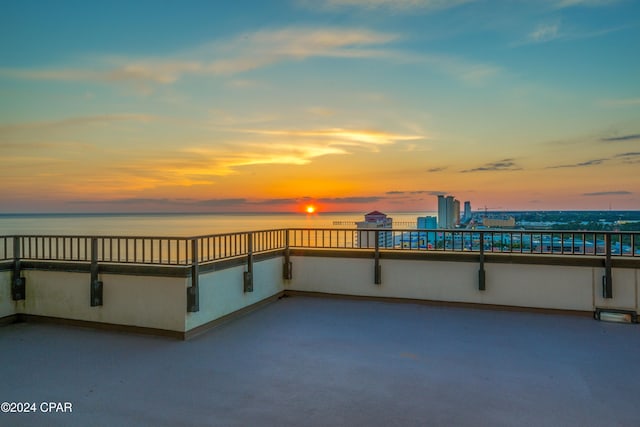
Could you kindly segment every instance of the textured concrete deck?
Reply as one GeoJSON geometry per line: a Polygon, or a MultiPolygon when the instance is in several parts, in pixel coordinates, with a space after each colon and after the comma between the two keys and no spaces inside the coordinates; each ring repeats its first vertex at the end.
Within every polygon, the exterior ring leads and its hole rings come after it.
{"type": "Polygon", "coordinates": [[[598,322],[585,317],[506,312],[361,301],[295,297],[278,301],[186,342],[54,325],[18,324],[0,328],[0,401],[43,402],[72,402],[72,414],[0,414],[0,425],[24,426],[330,426],[640,426],[640,326],[598,322]]]}

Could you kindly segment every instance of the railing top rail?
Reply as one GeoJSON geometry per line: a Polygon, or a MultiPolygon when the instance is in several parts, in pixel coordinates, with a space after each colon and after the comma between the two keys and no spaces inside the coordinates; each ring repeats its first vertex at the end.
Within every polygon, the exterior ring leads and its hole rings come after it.
{"type": "Polygon", "coordinates": [[[193,237],[187,236],[157,236],[125,235],[86,235],[64,234],[16,234],[10,235],[0,236],[1,239],[2,237],[9,238],[59,238],[92,239],[94,238],[99,239],[145,239],[152,240],[150,239],[175,240],[188,240],[193,239],[193,237]]]}
{"type": "Polygon", "coordinates": [[[198,239],[215,237],[236,235],[243,234],[263,233],[274,232],[283,232],[289,230],[288,228],[275,228],[273,229],[265,229],[245,231],[232,232],[218,233],[198,235],[188,237],[188,239],[198,239]]]}
{"type": "Polygon", "coordinates": [[[0,235],[0,238],[84,238],[89,239],[93,238],[102,239],[151,239],[174,240],[188,240],[224,236],[247,234],[275,232],[298,231],[344,231],[348,232],[359,231],[404,232],[413,232],[468,233],[539,234],[572,234],[577,235],[581,234],[616,235],[640,235],[640,231],[615,231],[593,230],[550,230],[528,229],[465,229],[455,228],[451,229],[433,228],[387,228],[383,227],[361,228],[312,227],[288,227],[284,228],[265,229],[233,232],[203,234],[188,236],[162,235],[106,235],[102,234],[96,235],[76,234],[14,234],[0,235]]]}

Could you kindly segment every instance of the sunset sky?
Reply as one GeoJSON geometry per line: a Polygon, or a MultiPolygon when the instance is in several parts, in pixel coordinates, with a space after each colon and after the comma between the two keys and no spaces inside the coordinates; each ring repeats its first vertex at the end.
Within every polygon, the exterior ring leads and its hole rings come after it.
{"type": "Polygon", "coordinates": [[[173,1],[20,1],[3,1],[0,17],[0,212],[174,212],[301,211],[312,202],[321,211],[435,211],[437,194],[446,194],[494,210],[640,209],[640,2],[632,0],[395,0],[173,1]]]}

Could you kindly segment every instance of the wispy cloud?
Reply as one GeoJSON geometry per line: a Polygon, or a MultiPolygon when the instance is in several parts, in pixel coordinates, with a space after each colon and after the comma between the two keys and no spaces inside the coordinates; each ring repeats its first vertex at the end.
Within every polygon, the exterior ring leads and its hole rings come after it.
{"type": "Polygon", "coordinates": [[[29,130],[45,130],[57,128],[64,128],[91,125],[108,125],[120,122],[131,122],[148,123],[159,119],[156,116],[144,114],[107,114],[103,115],[81,116],[67,118],[59,120],[30,122],[19,123],[0,125],[0,137],[4,134],[11,132],[29,130]]]}
{"type": "Polygon", "coordinates": [[[223,207],[240,205],[244,204],[248,202],[246,198],[221,198],[217,199],[212,199],[200,200],[195,203],[200,206],[217,207],[223,207]]]}
{"type": "Polygon", "coordinates": [[[343,204],[371,203],[379,201],[384,198],[377,196],[354,196],[352,197],[330,198],[321,198],[317,199],[320,203],[343,204]]]}
{"type": "MultiPolygon", "coordinates": [[[[223,40],[216,40],[207,44],[163,57],[136,58],[123,56],[101,57],[76,67],[32,69],[0,68],[0,75],[16,79],[60,81],[86,81],[102,83],[130,84],[140,94],[150,94],[158,85],[170,85],[188,76],[211,76],[228,77],[288,61],[301,61],[316,57],[378,60],[396,63],[409,63],[420,64],[458,80],[474,85],[483,83],[499,74],[502,70],[493,64],[469,61],[455,56],[412,52],[393,47],[394,43],[402,39],[401,34],[360,28],[322,27],[289,27],[247,33],[223,40]]],[[[248,88],[258,84],[254,80],[235,78],[227,84],[237,88],[248,88]]],[[[451,2],[416,1],[406,4],[417,4],[431,8],[451,2]]]]}
{"type": "MultiPolygon", "coordinates": [[[[186,151],[207,160],[207,165],[192,172],[209,176],[220,176],[229,175],[239,168],[248,166],[281,164],[296,165],[305,165],[309,163],[315,158],[328,155],[343,154],[348,152],[344,149],[322,144],[318,144],[311,141],[306,141],[296,144],[276,143],[270,142],[258,143],[260,142],[240,143],[235,144],[236,152],[223,149],[212,149],[205,147],[194,147],[185,149],[186,151]]],[[[176,168],[176,172],[181,171],[176,168]]]]}
{"type": "Polygon", "coordinates": [[[298,0],[299,4],[315,9],[330,11],[338,9],[353,8],[376,11],[382,9],[397,12],[413,12],[417,11],[430,12],[454,7],[465,3],[469,3],[476,0],[298,0]]]}
{"type": "Polygon", "coordinates": [[[625,141],[636,140],[640,139],[640,134],[627,134],[629,135],[625,135],[613,137],[601,138],[602,143],[603,142],[618,142],[625,141]]]}
{"type": "Polygon", "coordinates": [[[306,165],[318,157],[330,155],[346,155],[357,149],[377,150],[377,146],[392,144],[399,141],[421,139],[423,136],[397,134],[385,131],[340,129],[328,129],[295,130],[285,129],[260,130],[250,129],[238,130],[239,133],[248,133],[258,136],[247,141],[235,140],[227,146],[212,147],[206,144],[184,148],[182,152],[186,157],[188,164],[173,165],[171,161],[163,170],[170,169],[172,174],[206,177],[221,176],[232,174],[239,168],[250,166],[282,164],[293,165],[306,165]]]}
{"type": "Polygon", "coordinates": [[[627,164],[633,164],[640,163],[640,152],[627,152],[625,153],[620,153],[614,156],[615,159],[618,159],[627,164]]]}
{"type": "Polygon", "coordinates": [[[328,198],[315,198],[307,196],[301,197],[256,199],[252,198],[219,198],[205,199],[183,198],[146,198],[142,197],[95,199],[96,200],[86,199],[71,200],[64,202],[71,205],[88,205],[125,206],[129,209],[174,209],[179,208],[190,210],[197,208],[217,209],[225,211],[240,211],[253,210],[252,207],[275,207],[280,206],[284,207],[312,202],[333,205],[368,204],[385,200],[385,197],[377,196],[359,196],[328,198]]]}
{"type": "Polygon", "coordinates": [[[589,7],[605,6],[614,4],[620,2],[620,0],[559,0],[555,0],[555,7],[559,8],[576,7],[578,6],[589,7]]]}
{"type": "Polygon", "coordinates": [[[298,130],[247,130],[244,132],[270,136],[289,137],[293,138],[308,137],[323,139],[332,141],[332,145],[380,145],[391,144],[398,141],[407,141],[424,139],[424,137],[419,135],[405,135],[373,130],[355,130],[335,128],[336,129],[298,130]]]}
{"type": "Polygon", "coordinates": [[[400,38],[396,34],[360,29],[325,27],[321,28],[293,27],[277,30],[267,30],[249,33],[227,40],[221,40],[187,52],[183,52],[166,58],[143,58],[113,57],[103,58],[85,67],[57,69],[24,69],[0,68],[0,76],[32,80],[77,81],[122,82],[131,83],[143,92],[150,90],[150,85],[159,84],[164,85],[173,83],[186,75],[232,75],[284,61],[301,60],[312,57],[367,58],[390,58],[394,54],[382,47],[400,38]]]}
{"type": "Polygon", "coordinates": [[[583,162],[581,162],[573,164],[568,164],[553,166],[546,167],[546,169],[550,169],[571,168],[575,168],[592,166],[599,165],[603,163],[609,159],[593,159],[583,162]]]}
{"type": "Polygon", "coordinates": [[[538,44],[556,41],[570,41],[587,39],[604,36],[616,32],[624,30],[629,28],[629,26],[623,26],[595,29],[586,29],[573,26],[562,25],[558,22],[539,24],[522,39],[510,44],[514,47],[525,45],[538,44]]]}
{"type": "Polygon", "coordinates": [[[427,170],[428,172],[433,173],[440,172],[445,170],[449,168],[447,167],[435,167],[427,170]]]}
{"type": "Polygon", "coordinates": [[[629,152],[625,153],[621,153],[616,155],[615,157],[618,158],[625,158],[640,157],[640,152],[629,152]]]}
{"type": "Polygon", "coordinates": [[[472,85],[482,84],[500,74],[502,70],[497,66],[488,63],[470,62],[458,57],[438,55],[424,55],[420,57],[416,57],[417,62],[421,62],[425,63],[427,67],[432,67],[437,71],[456,79],[472,85]]]}
{"type": "Polygon", "coordinates": [[[528,36],[528,41],[534,43],[538,43],[547,42],[555,39],[559,37],[559,29],[560,25],[556,23],[557,24],[544,24],[540,25],[533,30],[528,36]]]}
{"type": "Polygon", "coordinates": [[[619,195],[632,195],[633,193],[628,191],[624,191],[620,190],[621,191],[607,191],[599,192],[583,193],[582,196],[600,196],[619,195]]]}
{"type": "Polygon", "coordinates": [[[466,173],[471,172],[494,171],[508,171],[521,170],[521,168],[515,163],[515,159],[507,158],[494,162],[485,164],[485,165],[478,167],[460,171],[466,173]]]}
{"type": "MultiPolygon", "coordinates": [[[[225,129],[221,132],[214,126],[215,143],[205,139],[180,141],[180,147],[171,147],[171,136],[161,137],[163,144],[155,144],[151,150],[149,145],[132,146],[122,142],[102,147],[92,139],[85,143],[82,136],[87,129],[93,134],[92,126],[98,126],[98,131],[110,125],[110,139],[117,139],[122,135],[126,140],[132,137],[131,126],[114,126],[120,123],[144,123],[148,121],[159,121],[160,117],[132,114],[70,117],[61,120],[0,125],[0,146],[7,164],[4,168],[6,174],[13,174],[33,168],[42,169],[56,177],[56,182],[69,193],[94,192],[97,187],[104,194],[121,194],[166,186],[178,186],[211,185],[225,176],[238,173],[244,168],[260,165],[305,165],[322,156],[345,155],[363,150],[376,151],[383,145],[390,145],[402,141],[423,139],[421,135],[399,133],[382,130],[337,128],[296,130],[286,129],[225,129]],[[93,150],[92,161],[87,163],[88,150],[93,150]],[[91,163],[100,173],[93,173],[91,163]],[[72,178],[81,175],[82,179],[72,178]]],[[[208,130],[209,123],[190,123],[208,130]]]]}
{"type": "Polygon", "coordinates": [[[151,204],[156,205],[182,205],[186,203],[184,200],[177,200],[166,198],[138,198],[132,197],[134,198],[109,199],[101,200],[70,200],[65,203],[71,204],[99,204],[122,205],[147,205],[151,204]]]}
{"type": "Polygon", "coordinates": [[[435,196],[448,194],[448,192],[443,191],[425,190],[403,191],[396,190],[392,190],[385,193],[387,195],[412,195],[425,194],[435,196]]]}

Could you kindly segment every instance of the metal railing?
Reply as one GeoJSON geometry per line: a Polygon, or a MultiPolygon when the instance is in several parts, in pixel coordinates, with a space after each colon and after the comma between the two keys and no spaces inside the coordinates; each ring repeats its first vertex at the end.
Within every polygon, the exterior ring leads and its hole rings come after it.
{"type": "Polygon", "coordinates": [[[539,231],[452,230],[432,229],[427,230],[369,229],[320,229],[291,228],[287,229],[266,230],[187,237],[113,236],[0,236],[0,261],[19,259],[30,260],[92,262],[92,247],[96,248],[95,261],[105,263],[121,263],[188,266],[194,262],[203,263],[271,251],[291,248],[332,249],[373,249],[403,251],[468,252],[607,256],[607,241],[610,256],[640,257],[640,232],[539,231]],[[194,240],[197,253],[194,261],[194,240]]]}
{"type": "Polygon", "coordinates": [[[289,229],[291,247],[312,248],[352,248],[357,249],[379,247],[379,249],[392,250],[467,252],[484,252],[540,254],[577,255],[607,255],[607,239],[610,239],[610,255],[623,256],[640,256],[640,232],[558,231],[533,231],[515,230],[511,231],[477,230],[449,230],[435,229],[413,230],[381,229],[317,229],[313,230],[297,229],[289,229]]]}
{"type": "Polygon", "coordinates": [[[640,232],[604,232],[570,231],[476,230],[411,229],[404,230],[378,228],[380,229],[289,229],[289,243],[291,248],[366,249],[377,248],[387,250],[418,251],[481,252],[508,253],[577,255],[607,255],[607,239],[610,239],[610,254],[616,256],[640,256],[640,232]]]}
{"type": "Polygon", "coordinates": [[[286,248],[286,236],[287,230],[283,229],[278,229],[274,230],[268,230],[220,234],[194,237],[193,239],[197,240],[199,251],[198,258],[201,263],[248,255],[251,246],[251,253],[258,253],[282,249],[286,248]],[[251,239],[251,245],[248,243],[251,239]]]}
{"type": "Polygon", "coordinates": [[[139,264],[188,266],[194,263],[193,242],[197,242],[197,261],[201,263],[248,255],[250,253],[259,253],[285,248],[286,230],[272,230],[232,233],[192,237],[109,236],[82,236],[56,235],[24,236],[0,236],[0,260],[55,261],[88,262],[139,264]],[[92,248],[96,249],[96,254],[92,258],[92,248]]]}
{"type": "Polygon", "coordinates": [[[0,261],[14,260],[13,247],[13,236],[0,236],[0,261]]]}

